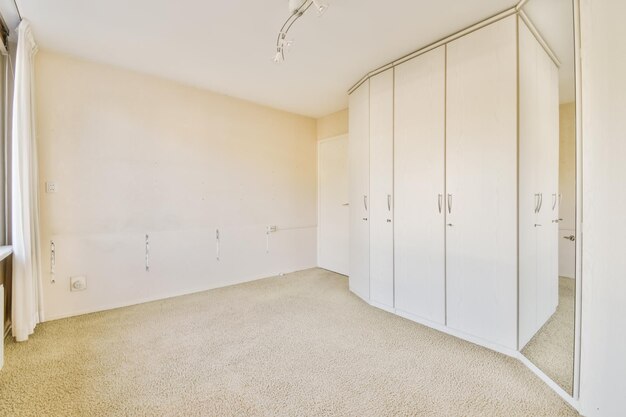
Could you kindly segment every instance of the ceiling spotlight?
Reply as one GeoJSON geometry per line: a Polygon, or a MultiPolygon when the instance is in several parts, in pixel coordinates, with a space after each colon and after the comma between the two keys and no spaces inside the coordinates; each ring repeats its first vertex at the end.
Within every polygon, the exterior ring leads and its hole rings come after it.
{"type": "Polygon", "coordinates": [[[278,50],[275,55],[273,59],[274,63],[279,64],[283,62],[284,60],[284,54],[282,50],[278,50]]]}
{"type": "Polygon", "coordinates": [[[315,8],[316,8],[318,15],[321,16],[327,9],[329,5],[327,1],[325,0],[312,0],[315,8]]]}
{"type": "Polygon", "coordinates": [[[276,54],[273,62],[280,63],[284,61],[284,52],[289,49],[289,47],[293,45],[294,40],[286,40],[287,33],[296,21],[312,6],[314,7],[320,17],[325,12],[329,5],[327,0],[288,0],[288,4],[290,15],[281,28],[278,34],[276,42],[276,54]]]}

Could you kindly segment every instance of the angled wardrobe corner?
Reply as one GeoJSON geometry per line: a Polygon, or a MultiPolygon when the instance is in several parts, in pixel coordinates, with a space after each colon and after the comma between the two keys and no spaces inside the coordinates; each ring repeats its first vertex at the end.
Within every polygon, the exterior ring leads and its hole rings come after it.
{"type": "Polygon", "coordinates": [[[558,247],[558,68],[515,12],[474,30],[398,61],[368,75],[350,93],[350,156],[351,214],[350,289],[369,304],[502,352],[517,352],[555,311],[558,294],[558,269],[552,260],[558,247]],[[530,306],[520,316],[518,302],[530,306]]]}

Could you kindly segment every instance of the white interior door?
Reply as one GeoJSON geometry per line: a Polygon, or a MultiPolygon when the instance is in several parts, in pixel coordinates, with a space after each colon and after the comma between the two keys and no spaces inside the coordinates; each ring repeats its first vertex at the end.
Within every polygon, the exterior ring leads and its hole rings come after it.
{"type": "Polygon", "coordinates": [[[381,307],[393,308],[394,304],[393,248],[393,118],[394,70],[390,69],[370,78],[370,188],[371,202],[370,225],[370,297],[371,301],[381,307]]]}
{"type": "Polygon", "coordinates": [[[575,278],[575,229],[560,229],[559,232],[559,277],[575,278]]]}
{"type": "Polygon", "coordinates": [[[369,278],[370,274],[369,213],[369,138],[370,127],[369,116],[370,111],[369,102],[369,81],[366,81],[349,96],[349,162],[350,204],[349,208],[350,216],[349,284],[350,290],[365,300],[369,301],[370,291],[369,278]]]}
{"type": "Polygon", "coordinates": [[[512,349],[517,347],[517,65],[516,16],[511,16],[449,43],[447,47],[447,110],[446,177],[448,204],[446,243],[447,287],[447,322],[449,327],[512,349]]]}
{"type": "Polygon", "coordinates": [[[349,272],[349,186],[348,163],[348,135],[344,135],[334,138],[320,141],[318,147],[319,205],[318,246],[318,266],[347,276],[349,272]]]}
{"type": "Polygon", "coordinates": [[[445,324],[445,214],[443,198],[445,191],[445,45],[399,65],[395,69],[394,176],[395,208],[394,212],[395,304],[396,309],[441,324],[445,324]]]}

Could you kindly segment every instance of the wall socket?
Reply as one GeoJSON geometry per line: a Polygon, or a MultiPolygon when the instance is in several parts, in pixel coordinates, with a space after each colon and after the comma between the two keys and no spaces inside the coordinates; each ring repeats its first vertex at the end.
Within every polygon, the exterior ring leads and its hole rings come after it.
{"type": "Polygon", "coordinates": [[[266,230],[268,234],[269,233],[272,233],[277,232],[277,226],[275,225],[268,225],[266,230]]]}
{"type": "Polygon", "coordinates": [[[86,290],[87,286],[86,285],[86,277],[84,276],[77,276],[75,277],[70,277],[70,291],[74,292],[75,291],[81,291],[86,290]]]}
{"type": "Polygon", "coordinates": [[[46,181],[46,193],[56,193],[57,189],[56,182],[52,181],[48,181],[47,183],[46,181]]]}

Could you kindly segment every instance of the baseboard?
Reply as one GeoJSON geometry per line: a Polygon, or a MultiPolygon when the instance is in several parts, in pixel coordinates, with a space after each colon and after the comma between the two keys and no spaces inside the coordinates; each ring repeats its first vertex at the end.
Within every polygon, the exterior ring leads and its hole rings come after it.
{"type": "Polygon", "coordinates": [[[368,304],[370,304],[369,297],[365,297],[361,294],[353,289],[353,288],[349,286],[349,288],[350,292],[351,292],[359,298],[368,304]]]}
{"type": "Polygon", "coordinates": [[[380,309],[386,311],[390,313],[396,314],[396,312],[394,308],[389,306],[372,300],[369,304],[380,309]]]}
{"type": "Polygon", "coordinates": [[[451,328],[439,323],[428,320],[400,310],[395,309],[395,314],[401,317],[441,332],[474,344],[505,355],[511,357],[516,357],[517,351],[506,346],[495,343],[451,328]]]}

